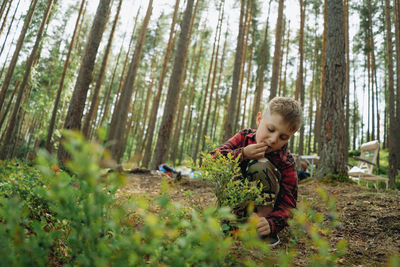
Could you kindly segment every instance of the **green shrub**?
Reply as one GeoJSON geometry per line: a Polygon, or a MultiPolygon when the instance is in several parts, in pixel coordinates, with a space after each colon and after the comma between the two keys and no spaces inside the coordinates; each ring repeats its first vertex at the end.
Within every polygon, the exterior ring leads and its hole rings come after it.
{"type": "Polygon", "coordinates": [[[239,166],[239,156],[235,158],[233,155],[229,154],[225,156],[219,153],[216,153],[215,157],[209,154],[202,154],[202,166],[196,166],[191,162],[191,167],[196,169],[200,173],[202,178],[209,181],[213,184],[218,206],[221,207],[230,207],[235,215],[242,221],[246,221],[248,216],[247,210],[253,206],[266,204],[267,195],[262,192],[262,184],[257,184],[256,180],[251,182],[246,179],[242,178],[239,166]]]}
{"type": "MultiPolygon", "coordinates": [[[[309,260],[309,266],[336,266],[339,258],[344,255],[346,251],[347,243],[344,239],[340,240],[337,244],[330,244],[328,239],[333,229],[339,224],[338,217],[336,210],[336,199],[330,196],[322,189],[318,188],[317,190],[322,200],[323,206],[327,207],[327,211],[324,213],[315,211],[311,207],[312,204],[305,198],[300,202],[297,208],[293,210],[293,217],[289,222],[291,234],[291,243],[293,248],[298,242],[298,240],[303,239],[306,243],[306,247],[313,247],[314,251],[309,260]]],[[[321,202],[317,204],[321,207],[321,202]]]]}

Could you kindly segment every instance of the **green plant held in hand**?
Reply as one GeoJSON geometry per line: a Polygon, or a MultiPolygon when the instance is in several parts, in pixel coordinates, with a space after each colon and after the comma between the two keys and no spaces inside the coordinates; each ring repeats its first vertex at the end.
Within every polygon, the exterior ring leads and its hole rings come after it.
{"type": "Polygon", "coordinates": [[[202,166],[197,166],[191,161],[191,168],[198,170],[202,178],[209,181],[213,184],[219,207],[226,206],[230,207],[235,215],[240,216],[244,222],[247,218],[247,210],[250,205],[261,205],[265,204],[266,195],[262,191],[262,185],[254,181],[251,182],[242,177],[239,165],[239,157],[234,158],[234,155],[228,154],[227,156],[217,153],[215,159],[211,154],[202,153],[202,166]]]}

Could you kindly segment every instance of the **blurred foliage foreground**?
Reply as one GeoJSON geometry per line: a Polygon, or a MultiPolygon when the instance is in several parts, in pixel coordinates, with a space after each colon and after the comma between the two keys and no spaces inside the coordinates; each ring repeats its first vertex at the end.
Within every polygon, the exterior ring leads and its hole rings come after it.
{"type": "MultiPolygon", "coordinates": [[[[233,220],[234,216],[229,208],[221,206],[196,211],[172,202],[166,191],[167,183],[164,183],[164,189],[156,200],[152,200],[131,196],[122,201],[116,195],[117,189],[125,183],[124,175],[117,173],[101,175],[100,161],[109,160],[107,150],[97,143],[87,143],[80,134],[73,132],[66,132],[64,145],[72,158],[66,163],[65,170],[60,170],[56,158],[44,151],[40,152],[35,166],[31,167],[25,163],[14,161],[0,162],[0,250],[1,266],[57,266],[61,265],[84,266],[158,266],[162,265],[175,266],[240,266],[273,265],[290,266],[296,257],[295,245],[297,239],[307,237],[315,252],[309,260],[310,265],[319,266],[334,266],[345,252],[346,242],[341,240],[338,244],[329,244],[327,237],[331,229],[338,224],[335,208],[335,200],[322,191],[320,193],[329,209],[329,215],[320,214],[310,209],[310,204],[304,199],[294,212],[290,227],[292,234],[289,249],[272,254],[269,248],[258,236],[255,229],[255,221],[251,220],[239,226],[234,233],[227,233],[222,230],[221,221],[226,220],[233,220]],[[151,212],[157,207],[158,212],[151,212]]],[[[222,167],[214,166],[217,170],[222,167]]]]}

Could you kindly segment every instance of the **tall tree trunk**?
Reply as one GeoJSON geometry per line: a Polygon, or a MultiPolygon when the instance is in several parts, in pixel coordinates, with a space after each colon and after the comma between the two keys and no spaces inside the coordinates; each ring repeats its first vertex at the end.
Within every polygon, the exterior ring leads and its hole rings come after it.
{"type": "MultiPolygon", "coordinates": [[[[394,0],[394,10],[395,14],[394,18],[395,32],[396,56],[396,114],[397,130],[396,129],[397,137],[396,136],[395,139],[397,143],[396,148],[397,146],[397,155],[400,155],[400,127],[399,123],[400,117],[400,0],[394,0]]],[[[400,157],[398,157],[397,167],[398,166],[400,165],[400,157]]]]}
{"type": "MultiPolygon", "coordinates": [[[[64,126],[65,129],[81,129],[81,122],[89,87],[92,80],[94,65],[99,45],[100,44],[107,20],[110,7],[111,0],[100,0],[92,26],[90,32],[79,72],[75,86],[68,110],[64,126]]],[[[67,159],[68,155],[62,146],[59,146],[58,154],[58,158],[62,163],[67,159]]]]}
{"type": "Polygon", "coordinates": [[[77,19],[76,20],[74,31],[70,42],[66,58],[64,64],[62,73],[57,92],[52,113],[52,116],[49,125],[47,133],[46,144],[46,149],[51,152],[52,144],[51,146],[51,141],[55,125],[60,100],[66,74],[74,43],[74,42],[79,24],[80,18],[82,14],[83,8],[86,0],[82,0],[77,19]]]}
{"type": "Polygon", "coordinates": [[[349,150],[350,142],[350,102],[350,65],[349,42],[349,11],[348,0],[344,0],[343,10],[344,12],[344,22],[345,44],[345,61],[346,65],[345,72],[345,102],[346,100],[345,107],[345,120],[345,127],[346,131],[345,138],[345,146],[347,150],[349,150]]]}
{"type": "MultiPolygon", "coordinates": [[[[17,11],[21,0],[18,0],[18,2],[13,14],[13,15],[9,24],[7,32],[5,37],[4,40],[3,44],[0,51],[0,57],[2,54],[4,49],[6,44],[7,44],[7,40],[10,32],[12,28],[15,17],[17,11]]],[[[3,73],[3,68],[0,74],[0,78],[1,78],[3,73]]],[[[6,61],[8,57],[7,56],[5,61],[6,61]]],[[[15,27],[18,28],[18,27],[19,26],[15,27]]]]}
{"type": "Polygon", "coordinates": [[[162,163],[166,159],[170,137],[176,109],[176,105],[182,83],[184,72],[184,64],[186,60],[189,39],[190,23],[192,15],[193,5],[194,0],[188,0],[183,19],[181,23],[181,31],[178,42],[177,52],[175,56],[174,65],[169,84],[168,92],[158,138],[151,166],[152,169],[157,169],[158,165],[162,163]]]}
{"type": "MultiPolygon", "coordinates": [[[[203,129],[204,114],[206,110],[207,100],[209,90],[210,86],[210,81],[212,72],[214,65],[214,60],[217,60],[217,52],[215,51],[218,51],[219,47],[217,47],[217,42],[219,30],[221,11],[220,9],[218,18],[217,29],[215,33],[213,44],[213,47],[211,55],[211,61],[210,61],[208,70],[207,79],[206,85],[204,89],[205,93],[200,111],[199,119],[199,123],[197,127],[197,135],[194,152],[193,155],[193,160],[196,162],[198,154],[199,154],[199,149],[202,150],[204,146],[205,138],[205,133],[203,129]],[[202,144],[202,146],[200,149],[200,144],[202,144]]],[[[209,102],[209,106],[208,108],[209,110],[212,100],[212,92],[210,92],[209,102]]],[[[204,128],[206,127],[205,125],[204,128]]]]}
{"type": "Polygon", "coordinates": [[[143,47],[146,36],[148,24],[151,16],[153,0],[150,0],[148,6],[145,17],[143,21],[138,40],[136,44],[135,49],[134,55],[130,64],[129,70],[125,81],[123,87],[120,98],[113,113],[110,127],[110,131],[108,135],[108,141],[111,141],[113,143],[110,148],[111,153],[114,159],[118,162],[120,162],[122,157],[125,150],[125,145],[126,141],[125,136],[125,131],[128,114],[130,103],[132,96],[133,91],[133,87],[142,54],[143,47]]]}
{"type": "MultiPolygon", "coordinates": [[[[5,0],[3,0],[2,4],[0,6],[0,20],[3,16],[3,14],[7,4],[9,1],[5,0]]],[[[11,4],[12,0],[9,4],[11,7],[11,4]]],[[[5,21],[6,19],[6,15],[4,19],[5,21]]]]}
{"type": "MultiPolygon", "coordinates": [[[[323,99],[324,95],[325,85],[325,81],[324,83],[326,72],[326,53],[327,31],[327,0],[324,0],[324,27],[322,45],[321,71],[321,79],[320,94],[320,98],[318,99],[323,99]]],[[[322,127],[322,110],[321,100],[319,100],[317,104],[316,118],[315,125],[316,125],[315,130],[315,136],[317,140],[318,146],[318,154],[322,153],[321,152],[322,146],[321,147],[322,139],[321,131],[322,127]]]]}
{"type": "Polygon", "coordinates": [[[357,117],[358,103],[356,95],[356,81],[355,68],[353,68],[353,94],[354,98],[353,111],[353,144],[352,149],[355,150],[356,148],[356,144],[357,132],[357,117]]]}
{"type": "Polygon", "coordinates": [[[260,110],[261,98],[263,93],[264,85],[264,77],[265,65],[269,60],[269,54],[267,54],[269,22],[270,10],[272,0],[270,0],[268,4],[268,12],[266,26],[264,34],[263,44],[262,44],[260,60],[258,63],[257,76],[257,83],[255,91],[255,98],[253,104],[253,111],[251,117],[251,128],[255,128],[257,127],[256,122],[256,115],[260,110]]]}
{"type": "Polygon", "coordinates": [[[105,93],[102,108],[102,115],[101,119],[99,123],[100,127],[104,122],[108,116],[107,116],[111,98],[111,93],[113,86],[116,74],[117,69],[119,64],[119,62],[123,49],[125,34],[124,35],[122,42],[121,40],[121,45],[119,51],[114,68],[112,74],[111,80],[109,85],[105,93]]]}
{"type": "Polygon", "coordinates": [[[212,122],[213,128],[211,136],[211,141],[216,142],[217,141],[216,136],[216,130],[218,123],[219,116],[218,112],[220,108],[219,93],[221,85],[221,81],[222,79],[224,66],[228,41],[227,39],[228,33],[229,28],[228,27],[225,33],[225,37],[223,49],[219,68],[219,75],[217,83],[216,92],[216,99],[214,103],[213,119],[212,122]]]}
{"type": "Polygon", "coordinates": [[[321,131],[321,150],[319,167],[317,173],[317,177],[321,178],[330,173],[342,175],[347,175],[347,150],[344,143],[345,130],[343,126],[344,116],[345,71],[345,51],[344,28],[343,4],[342,0],[329,0],[327,3],[327,31],[326,54],[326,73],[324,81],[325,85],[324,93],[322,99],[322,119],[323,123],[321,131]]]}
{"type": "Polygon", "coordinates": [[[245,119],[248,114],[247,109],[248,111],[247,104],[248,97],[249,91],[249,89],[251,81],[252,60],[253,55],[254,43],[254,35],[253,37],[252,43],[250,46],[249,58],[247,70],[246,87],[244,100],[241,127],[240,126],[241,129],[245,128],[245,119]]]}
{"type": "MultiPolygon", "coordinates": [[[[298,92],[299,93],[301,105],[304,110],[305,91],[304,93],[304,90],[303,72],[304,66],[303,68],[304,62],[304,32],[305,18],[305,14],[306,4],[302,1],[304,0],[299,0],[300,10],[300,21],[299,44],[299,67],[296,85],[296,92],[298,92]]],[[[304,124],[302,124],[300,128],[300,137],[298,149],[298,154],[303,156],[304,152],[304,124]]],[[[296,95],[296,99],[298,99],[297,93],[296,95]]]]}
{"type": "Polygon", "coordinates": [[[123,65],[122,72],[120,77],[120,81],[118,87],[117,95],[116,96],[115,103],[118,103],[121,93],[122,87],[125,81],[126,77],[125,72],[126,74],[126,68],[128,64],[129,60],[129,58],[133,42],[135,38],[136,29],[137,25],[137,21],[139,16],[140,8],[139,8],[137,12],[137,14],[135,18],[134,28],[133,29],[127,53],[126,53],[123,65]]]}
{"type": "Polygon", "coordinates": [[[224,139],[226,140],[233,136],[236,125],[235,117],[236,111],[237,97],[239,86],[240,73],[242,61],[243,49],[244,28],[245,4],[245,0],[240,0],[241,6],[239,22],[239,30],[237,40],[236,52],[235,57],[233,74],[232,81],[232,86],[231,95],[229,103],[229,107],[228,107],[226,120],[224,126],[224,139]]]}
{"type": "MultiPolygon", "coordinates": [[[[199,51],[197,55],[196,64],[194,68],[194,72],[193,79],[191,83],[191,91],[189,103],[187,112],[185,118],[186,118],[185,122],[184,131],[183,141],[181,146],[184,147],[185,141],[189,138],[187,137],[189,133],[191,128],[190,125],[192,121],[192,114],[193,110],[191,106],[193,102],[195,89],[197,82],[197,80],[201,58],[203,54],[203,48],[204,42],[207,37],[207,35],[205,31],[201,34],[200,46],[199,51]]],[[[192,157],[195,161],[197,159],[197,155],[196,153],[192,153],[192,157]]]]}
{"type": "Polygon", "coordinates": [[[279,59],[280,59],[281,44],[282,34],[283,11],[284,9],[284,2],[283,0],[279,0],[278,14],[277,19],[276,28],[275,41],[274,56],[273,58],[272,73],[270,90],[270,94],[269,98],[270,100],[274,97],[276,96],[277,92],[278,80],[280,65],[279,59]]]}
{"type": "Polygon", "coordinates": [[[283,81],[282,92],[282,96],[286,96],[287,86],[287,72],[289,60],[289,56],[290,50],[289,46],[290,42],[290,20],[289,20],[287,29],[286,46],[285,66],[284,70],[283,81]]]}
{"type": "MultiPolygon", "coordinates": [[[[3,22],[0,27],[0,36],[6,24],[9,11],[10,11],[12,5],[12,1],[13,0],[9,1],[9,6],[8,7],[4,16],[3,21],[3,22]]],[[[8,2],[8,1],[3,1],[3,2],[2,6],[3,5],[7,2],[8,2]]]]}
{"type": "Polygon", "coordinates": [[[177,20],[177,16],[179,8],[179,0],[176,1],[169,34],[169,38],[167,46],[164,55],[162,67],[159,79],[158,86],[156,93],[153,99],[150,114],[149,122],[146,133],[147,139],[144,155],[142,163],[142,166],[148,167],[151,159],[152,151],[152,145],[158,110],[162,91],[165,78],[168,70],[168,66],[171,53],[174,46],[175,40],[175,34],[174,36],[176,22],[177,20]]]}
{"type": "Polygon", "coordinates": [[[96,115],[98,107],[100,92],[101,88],[103,84],[106,73],[106,69],[108,64],[108,60],[112,47],[113,39],[119,16],[123,0],[120,0],[117,9],[114,21],[111,29],[110,34],[103,58],[102,63],[99,74],[94,91],[92,100],[91,105],[83,126],[82,131],[86,138],[89,138],[91,134],[94,119],[96,115]]]}
{"type": "Polygon", "coordinates": [[[5,135],[4,144],[2,149],[0,153],[0,158],[4,160],[7,156],[10,146],[13,132],[16,125],[16,119],[19,112],[20,108],[23,103],[21,101],[23,96],[26,92],[26,88],[28,84],[28,81],[35,58],[38,51],[41,40],[48,18],[50,14],[53,3],[53,0],[49,0],[47,6],[45,13],[43,16],[41,24],[39,30],[36,35],[36,39],[30,55],[26,63],[26,67],[23,79],[20,85],[18,94],[14,108],[12,113],[9,119],[10,123],[5,135]]]}
{"type": "Polygon", "coordinates": [[[388,168],[389,186],[393,189],[395,186],[395,179],[397,174],[397,170],[399,158],[397,151],[396,133],[398,122],[396,119],[395,106],[394,83],[393,59],[392,36],[392,32],[390,8],[390,4],[389,0],[385,0],[385,15],[386,37],[387,37],[386,41],[387,47],[386,46],[387,57],[388,85],[389,116],[389,135],[388,139],[389,147],[389,168],[388,168]]]}
{"type": "Polygon", "coordinates": [[[234,132],[238,131],[240,126],[239,121],[241,110],[240,108],[242,104],[242,95],[244,78],[246,61],[247,57],[248,45],[249,36],[251,20],[251,15],[252,3],[250,0],[247,4],[246,9],[245,21],[244,22],[245,28],[243,44],[243,50],[241,64],[240,76],[239,85],[239,90],[237,104],[236,109],[235,107],[236,113],[234,121],[236,122],[236,123],[234,127],[234,132]]]}
{"type": "Polygon", "coordinates": [[[19,79],[16,83],[16,86],[15,84],[14,89],[11,95],[5,110],[4,111],[1,117],[0,122],[0,129],[1,129],[6,118],[9,110],[11,106],[13,100],[17,90],[18,89],[20,84],[20,80],[19,79]]]}
{"type": "Polygon", "coordinates": [[[32,18],[32,16],[36,7],[38,0],[33,0],[31,3],[30,7],[24,21],[24,24],[17,42],[15,50],[9,66],[5,77],[3,81],[2,86],[0,90],[0,111],[2,111],[2,109],[11,80],[14,71],[23,43],[32,18]]]}

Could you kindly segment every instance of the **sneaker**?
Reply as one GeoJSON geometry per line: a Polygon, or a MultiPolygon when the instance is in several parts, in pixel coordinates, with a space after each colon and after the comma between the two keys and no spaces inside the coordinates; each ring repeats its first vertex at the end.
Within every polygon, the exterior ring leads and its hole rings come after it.
{"type": "Polygon", "coordinates": [[[273,247],[279,244],[280,243],[280,239],[278,235],[276,233],[272,233],[268,235],[261,236],[261,240],[262,238],[267,244],[269,246],[273,247]]]}

